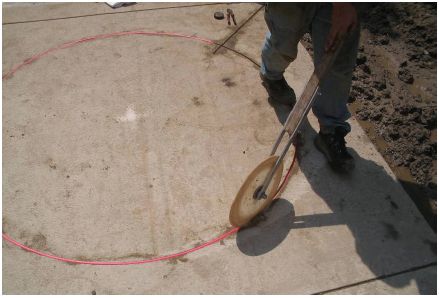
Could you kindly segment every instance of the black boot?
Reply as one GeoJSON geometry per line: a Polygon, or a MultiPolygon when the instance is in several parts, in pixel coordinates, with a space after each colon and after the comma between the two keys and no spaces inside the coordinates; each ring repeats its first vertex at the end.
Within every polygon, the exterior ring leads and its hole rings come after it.
{"type": "Polygon", "coordinates": [[[296,101],[296,97],[294,91],[288,84],[284,77],[280,80],[270,80],[266,78],[261,74],[260,75],[262,82],[262,84],[266,89],[269,96],[269,100],[288,106],[293,107],[296,101]]]}
{"type": "Polygon", "coordinates": [[[342,127],[336,127],[334,133],[325,133],[319,132],[318,136],[315,138],[314,143],[318,150],[323,153],[331,167],[334,170],[338,172],[348,172],[354,169],[355,166],[353,157],[349,154],[346,148],[346,142],[344,138],[347,134],[346,130],[342,127]]]}

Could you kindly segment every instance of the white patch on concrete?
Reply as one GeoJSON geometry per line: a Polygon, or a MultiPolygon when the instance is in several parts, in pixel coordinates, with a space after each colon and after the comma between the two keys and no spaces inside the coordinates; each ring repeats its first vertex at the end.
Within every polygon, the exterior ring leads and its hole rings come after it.
{"type": "Polygon", "coordinates": [[[132,106],[129,106],[126,111],[124,115],[118,118],[118,122],[134,122],[136,121],[138,117],[132,106]]]}

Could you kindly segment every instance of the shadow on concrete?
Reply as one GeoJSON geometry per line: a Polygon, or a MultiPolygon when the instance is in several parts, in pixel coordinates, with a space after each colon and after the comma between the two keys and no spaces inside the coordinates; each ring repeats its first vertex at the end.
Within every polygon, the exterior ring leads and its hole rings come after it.
{"type": "Polygon", "coordinates": [[[268,99],[268,102],[273,109],[279,121],[283,126],[286,121],[292,109],[290,106],[279,103],[274,102],[271,98],[270,96],[268,99]]]}
{"type": "MultiPolygon", "coordinates": [[[[418,222],[424,220],[416,215],[412,215],[406,219],[398,212],[411,206],[399,206],[396,200],[392,197],[396,188],[400,187],[394,179],[388,175],[383,167],[370,160],[362,158],[352,148],[348,149],[355,160],[356,169],[349,174],[337,174],[328,166],[316,168],[316,157],[324,158],[313,147],[313,141],[317,133],[306,120],[302,126],[301,130],[305,136],[305,144],[299,151],[298,164],[314,191],[330,208],[333,213],[328,215],[314,215],[304,216],[300,219],[296,217],[293,228],[305,228],[338,224],[342,224],[347,226],[355,239],[357,253],[376,277],[384,276],[407,269],[401,266],[414,264],[413,260],[418,260],[417,266],[419,266],[423,255],[436,254],[436,242],[432,242],[422,235],[416,235],[416,230],[411,231],[409,225],[401,225],[397,222],[403,220],[414,220],[418,222]],[[401,226],[405,228],[400,232],[401,226]]],[[[412,279],[412,275],[400,275],[397,279],[383,279],[390,287],[399,288],[409,285],[412,279]]],[[[436,287],[427,287],[423,286],[426,281],[414,279],[421,294],[432,294],[436,287]]],[[[410,212],[405,209],[403,214],[410,212]]]]}
{"type": "Polygon", "coordinates": [[[274,203],[251,223],[249,227],[240,230],[237,235],[237,245],[241,252],[250,256],[258,256],[267,253],[279,245],[287,236],[292,226],[294,215],[294,209],[292,204],[285,199],[280,198],[272,202],[274,203]]]}
{"type": "Polygon", "coordinates": [[[419,184],[411,181],[407,181],[402,179],[398,179],[404,189],[410,196],[420,212],[422,213],[425,219],[433,230],[437,233],[437,215],[435,212],[436,208],[432,208],[429,202],[435,201],[437,197],[437,184],[433,183],[426,185],[419,184]]]}
{"type": "MultiPolygon", "coordinates": [[[[365,265],[373,272],[376,277],[385,277],[407,269],[407,267],[423,265],[423,256],[431,254],[436,255],[436,244],[423,235],[418,235],[417,229],[410,230],[411,224],[399,224],[406,219],[398,212],[408,213],[411,206],[399,206],[392,196],[395,192],[395,188],[400,187],[394,179],[387,174],[383,167],[370,160],[363,159],[352,148],[348,149],[355,159],[356,169],[348,175],[334,173],[328,165],[322,167],[324,160],[320,153],[313,146],[313,140],[317,133],[306,120],[300,130],[305,139],[305,144],[299,149],[298,164],[314,191],[331,209],[332,213],[295,216],[293,205],[285,199],[279,199],[267,210],[263,214],[256,224],[240,231],[237,236],[237,246],[245,255],[254,256],[265,254],[279,245],[287,236],[290,230],[337,225],[345,225],[355,238],[356,250],[365,265]],[[400,231],[402,225],[405,231],[400,231]]],[[[436,290],[436,284],[433,280],[427,286],[425,280],[416,280],[416,275],[404,274],[394,278],[387,278],[382,280],[390,286],[396,288],[407,286],[414,279],[421,294],[433,294],[436,290]]],[[[279,120],[285,121],[286,108],[282,107],[275,110],[279,120]]],[[[411,215],[407,220],[418,222],[424,220],[416,215],[411,215]]]]}

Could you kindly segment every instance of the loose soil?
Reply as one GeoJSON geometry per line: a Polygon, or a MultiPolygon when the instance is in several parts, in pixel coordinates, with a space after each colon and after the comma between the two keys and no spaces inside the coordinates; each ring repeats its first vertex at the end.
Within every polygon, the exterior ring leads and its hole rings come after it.
{"type": "MultiPolygon", "coordinates": [[[[371,140],[390,166],[405,189],[433,229],[436,231],[437,205],[437,136],[437,57],[436,40],[437,28],[437,3],[371,3],[362,5],[359,13],[362,26],[359,52],[357,58],[357,66],[353,75],[353,82],[348,105],[352,115],[356,118],[371,140]]],[[[305,35],[302,41],[312,56],[311,36],[305,35]]]]}

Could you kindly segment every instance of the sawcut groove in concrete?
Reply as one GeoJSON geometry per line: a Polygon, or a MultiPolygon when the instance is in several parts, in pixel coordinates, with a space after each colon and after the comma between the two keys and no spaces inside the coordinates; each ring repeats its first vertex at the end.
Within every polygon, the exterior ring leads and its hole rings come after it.
{"type": "Polygon", "coordinates": [[[245,53],[239,52],[239,51],[232,48],[224,45],[225,44],[220,44],[215,42],[216,45],[218,45],[218,49],[220,48],[224,48],[232,52],[236,53],[236,54],[245,58],[252,62],[257,68],[260,68],[260,64],[257,62],[252,58],[247,55],[243,54],[245,53]]]}
{"type": "MultiPolygon", "coordinates": [[[[20,81],[17,77],[27,77],[27,72],[33,73],[33,69],[36,68],[38,69],[38,65],[42,63],[47,65],[49,58],[48,56],[40,58],[42,59],[32,65],[22,69],[13,77],[7,80],[5,83],[11,83],[17,80],[20,81]]],[[[144,122],[146,121],[141,119],[147,116],[136,115],[131,106],[128,106],[126,114],[113,120],[114,122],[119,123],[132,122],[136,122],[136,118],[140,118],[140,122],[144,122]]],[[[70,49],[75,54],[71,55],[68,54],[69,50],[65,50],[57,52],[52,55],[57,60],[56,56],[60,57],[64,57],[65,60],[73,59],[77,56],[80,56],[81,50],[81,45],[70,49]]],[[[197,41],[192,41],[195,45],[189,46],[195,48],[199,47],[199,50],[191,50],[188,56],[193,55],[192,59],[195,60],[199,59],[199,57],[203,57],[205,53],[205,47],[201,46],[204,44],[197,41]]],[[[193,108],[193,112],[198,111],[208,105],[208,101],[198,97],[193,97],[191,100],[194,106],[200,108],[193,108]]],[[[229,78],[217,78],[216,82],[219,82],[220,85],[227,90],[228,89],[234,87],[236,84],[233,79],[229,78]]],[[[175,38],[163,37],[158,38],[166,40],[164,43],[171,46],[165,47],[164,46],[155,48],[151,53],[155,52],[164,51],[166,50],[171,51],[172,46],[175,38]]],[[[207,55],[208,58],[212,58],[212,60],[223,60],[222,65],[227,65],[229,62],[223,62],[229,60],[233,61],[235,59],[228,57],[224,57],[223,55],[213,56],[207,55]]],[[[55,170],[61,166],[56,164],[54,160],[51,157],[48,161],[51,169],[55,170]]],[[[123,38],[119,38],[113,40],[105,40],[109,43],[110,41],[114,44],[124,44],[123,38]]],[[[200,64],[202,65],[206,63],[209,67],[216,65],[212,65],[212,61],[205,61],[206,59],[202,60],[200,64]]],[[[80,166],[82,170],[93,167],[88,163],[80,166]]],[[[93,43],[106,42],[103,40],[99,40],[91,42],[93,43]]],[[[111,52],[113,49],[113,47],[108,47],[106,51],[111,52]]],[[[140,40],[138,36],[130,36],[134,39],[140,40]]],[[[149,44],[154,44],[154,39],[149,40],[149,44]]],[[[170,118],[166,120],[166,125],[169,125],[170,118]]],[[[105,165],[104,169],[108,170],[110,167],[105,165]]],[[[46,128],[41,131],[52,131],[46,128]]],[[[93,49],[93,45],[89,45],[88,48],[93,49]]],[[[45,147],[44,143],[40,143],[41,147],[45,147]]],[[[34,76],[27,78],[32,81],[34,76]]],[[[157,136],[157,139],[164,139],[160,136],[157,136]]],[[[250,58],[246,60],[253,63],[250,58]]],[[[24,83],[25,87],[26,86],[32,85],[24,83]]],[[[85,119],[87,113],[83,113],[85,119]]],[[[232,52],[239,54],[236,50],[232,52]]],[[[63,108],[63,104],[61,102],[61,109],[63,108]]],[[[70,175],[67,175],[67,178],[70,178],[70,175]]],[[[49,64],[47,68],[51,68],[49,64]]],[[[52,117],[56,117],[55,113],[52,117]]],[[[163,117],[167,117],[166,113],[163,117]]],[[[147,39],[148,38],[152,39],[148,35],[147,39]]],[[[241,55],[240,56],[245,58],[245,56],[241,55]]],[[[202,71],[197,72],[202,74],[202,71]]],[[[36,97],[35,101],[39,99],[36,97]]],[[[79,88],[82,89],[88,89],[86,88],[79,88]]],[[[100,67],[96,67],[97,70],[100,67]]],[[[116,73],[113,70],[112,73],[116,73]]],[[[221,75],[220,73],[215,75],[221,75]]],[[[22,134],[23,137],[26,134],[22,134]]],[[[241,152],[240,148],[238,151],[241,152]]],[[[13,91],[18,91],[17,89],[13,91]]],[[[108,101],[108,97],[106,100],[108,101]]],[[[153,46],[150,47],[153,48],[153,46]]],[[[246,64],[249,65],[249,63],[246,64]]]]}
{"type": "Polygon", "coordinates": [[[401,275],[412,272],[414,272],[427,268],[429,268],[437,266],[437,262],[433,262],[425,265],[419,266],[418,266],[405,270],[390,274],[382,275],[375,278],[373,278],[355,283],[350,284],[348,285],[342,286],[332,289],[327,290],[312,294],[313,295],[323,295],[333,293],[338,291],[341,290],[352,288],[357,286],[366,284],[371,283],[375,281],[382,280],[393,277],[401,275]]]}
{"type": "Polygon", "coordinates": [[[82,15],[66,17],[43,19],[25,21],[9,22],[2,23],[2,25],[8,25],[21,24],[41,22],[53,21],[73,19],[79,18],[94,17],[96,16],[111,15],[121,14],[132,13],[150,11],[163,10],[172,9],[185,8],[205,6],[223,4],[221,3],[207,3],[203,4],[184,5],[178,6],[171,6],[165,7],[151,8],[135,10],[127,11],[122,11],[118,12],[118,11],[106,13],[101,13],[82,15]]]}
{"type": "MultiPolygon", "coordinates": [[[[38,22],[5,26],[3,33],[4,70],[49,47],[86,36],[134,29],[186,33],[226,42],[213,56],[214,45],[195,44],[191,41],[156,37],[131,37],[102,40],[57,52],[27,67],[3,83],[3,231],[36,248],[71,258],[144,258],[190,248],[229,229],[228,215],[232,201],[244,179],[259,162],[266,158],[281,127],[261,85],[257,68],[266,29],[262,13],[256,13],[234,36],[234,27],[212,19],[212,13],[226,5],[193,7],[60,20],[56,23],[38,22]]],[[[209,248],[176,260],[141,266],[121,267],[72,266],[28,253],[5,243],[3,251],[3,292],[9,294],[294,294],[318,293],[408,270],[436,261],[436,239],[356,121],[351,118],[352,132],[347,138],[359,167],[349,179],[334,176],[312,143],[319,123],[310,114],[306,141],[293,176],[280,199],[261,223],[209,248]]],[[[298,58],[284,75],[299,95],[313,70],[311,59],[300,45],[298,58]]],[[[425,278],[413,275],[428,268],[397,275],[402,281],[395,282],[383,279],[386,286],[398,294],[425,278]]],[[[234,14],[246,21],[257,9],[257,4],[233,4],[234,14]]],[[[84,3],[86,12],[92,8],[84,3]]]]}

